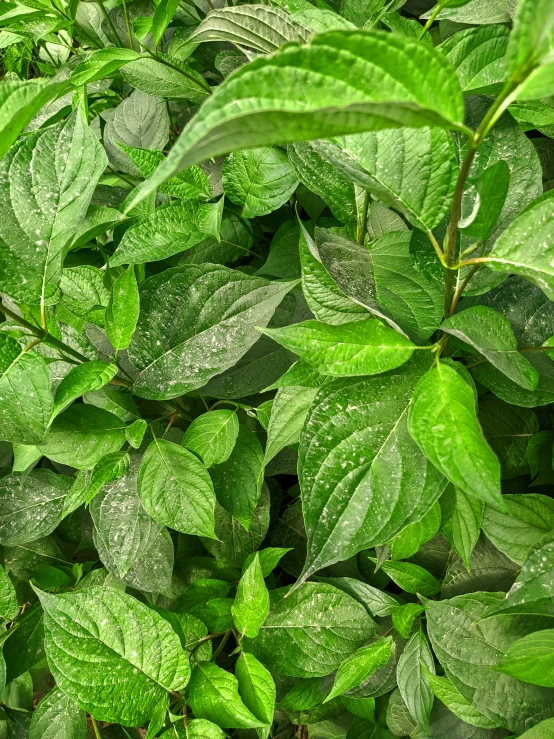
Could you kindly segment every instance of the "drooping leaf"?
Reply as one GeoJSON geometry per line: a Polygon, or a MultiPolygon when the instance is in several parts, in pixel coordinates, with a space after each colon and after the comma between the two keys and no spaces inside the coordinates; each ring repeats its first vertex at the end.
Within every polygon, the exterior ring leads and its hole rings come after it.
{"type": "Polygon", "coordinates": [[[209,379],[234,365],[255,343],[260,335],[254,327],[267,325],[277,307],[285,295],[294,287],[294,283],[273,283],[216,265],[190,266],[167,270],[143,283],[141,291],[141,313],[129,352],[140,373],[134,384],[134,391],[141,397],[163,399],[176,397],[204,385],[209,379]],[[188,295],[186,302],[179,299],[184,294],[188,295]],[[217,292],[217,301],[210,300],[217,292]]]}
{"type": "Polygon", "coordinates": [[[370,378],[337,380],[321,387],[310,410],[300,442],[299,477],[302,490],[302,504],[308,542],[308,553],[304,577],[329,564],[347,558],[368,547],[385,543],[412,521],[419,520],[440,496],[446,481],[418,450],[407,430],[407,413],[414,387],[427,367],[427,362],[413,360],[392,373],[370,378]]]}
{"type": "Polygon", "coordinates": [[[24,544],[51,533],[61,521],[64,499],[71,485],[71,478],[56,474],[46,469],[34,470],[25,480],[14,477],[4,477],[0,482],[0,540],[3,545],[8,546],[24,544]]]}
{"type": "Polygon", "coordinates": [[[259,59],[243,67],[222,84],[183,133],[167,160],[128,205],[129,210],[142,198],[179,170],[213,156],[242,148],[307,140],[388,127],[440,125],[459,129],[463,115],[459,85],[451,68],[438,52],[406,38],[373,32],[332,31],[313,38],[306,46],[292,44],[271,57],[259,59]],[[240,100],[257,99],[256,107],[250,107],[246,118],[240,100]],[[414,63],[408,67],[401,61],[409,56],[414,63]],[[317,73],[311,64],[317,59],[317,73]]]}
{"type": "Polygon", "coordinates": [[[75,400],[86,393],[98,390],[109,382],[117,372],[117,365],[98,361],[90,361],[72,368],[62,381],[57,388],[51,419],[52,420],[64,410],[75,400]]]}
{"type": "Polygon", "coordinates": [[[137,481],[138,494],[148,514],[160,523],[182,532],[216,538],[214,532],[214,516],[215,496],[212,482],[205,468],[194,454],[172,442],[155,437],[142,458],[137,481]]]}
{"type": "Polygon", "coordinates": [[[435,666],[431,649],[423,632],[420,628],[410,639],[398,660],[397,669],[397,677],[399,690],[411,716],[415,722],[425,733],[429,733],[430,717],[433,702],[433,693],[427,677],[427,672],[434,674],[435,666]]]}
{"type": "Polygon", "coordinates": [[[212,662],[199,662],[195,667],[192,674],[189,689],[189,696],[190,704],[195,716],[208,720],[223,728],[253,728],[264,725],[248,709],[239,696],[238,681],[235,676],[219,667],[212,662]]]}
{"type": "Polygon", "coordinates": [[[475,390],[455,368],[446,362],[439,362],[422,377],[415,389],[408,416],[408,427],[411,435],[428,459],[455,485],[467,493],[501,509],[503,504],[500,495],[500,467],[496,457],[488,445],[477,420],[475,390]]]}
{"type": "Polygon", "coordinates": [[[233,620],[240,635],[255,638],[266,619],[270,609],[269,594],[265,584],[258,553],[243,574],[237,587],[237,591],[232,608],[233,620]]]}
{"type": "Polygon", "coordinates": [[[130,596],[112,588],[95,587],[79,592],[54,596],[37,591],[45,613],[45,645],[50,667],[61,690],[82,708],[101,720],[129,725],[140,725],[150,718],[152,712],[167,695],[166,690],[182,690],[189,682],[190,668],[177,636],[166,621],[145,605],[130,596]]]}
{"type": "Polygon", "coordinates": [[[106,333],[116,352],[129,346],[137,323],[140,307],[139,293],[133,265],[132,265],[115,280],[111,290],[110,299],[106,310],[105,323],[106,333]]]}
{"type": "Polygon", "coordinates": [[[48,128],[35,132],[14,146],[2,160],[0,168],[0,201],[3,215],[0,227],[0,288],[13,298],[31,303],[53,302],[60,282],[63,260],[74,234],[84,217],[97,182],[107,163],[105,154],[94,133],[85,123],[77,109],[68,119],[48,128]]]}
{"type": "Polygon", "coordinates": [[[207,468],[226,462],[231,454],[239,434],[239,424],[237,415],[234,411],[226,410],[217,410],[202,415],[196,418],[188,428],[182,442],[183,446],[199,456],[207,468]]]}
{"type": "Polygon", "coordinates": [[[239,692],[244,703],[254,716],[268,726],[273,722],[276,691],[275,685],[271,674],[252,654],[243,651],[235,664],[235,672],[238,682],[239,692]]]}
{"type": "Polygon", "coordinates": [[[0,334],[0,417],[2,421],[0,428],[0,438],[21,444],[33,445],[43,441],[52,412],[53,402],[51,392],[51,382],[45,359],[32,351],[24,351],[16,340],[6,334],[0,334]]]}
{"type": "Polygon", "coordinates": [[[462,695],[452,682],[447,677],[440,677],[428,671],[425,676],[434,694],[447,708],[464,722],[480,728],[488,729],[497,727],[497,722],[487,717],[474,707],[470,701],[462,695]]]}
{"type": "Polygon", "coordinates": [[[322,374],[338,376],[355,376],[380,374],[407,362],[413,353],[413,345],[407,338],[375,319],[366,320],[333,326],[317,321],[310,321],[279,329],[265,329],[263,332],[311,364],[322,374]]]}
{"type": "MultiPolygon", "coordinates": [[[[470,557],[479,537],[485,506],[483,501],[473,496],[467,494],[459,488],[449,485],[440,499],[441,515],[441,531],[468,570],[470,569],[470,557]]],[[[495,513],[494,509],[489,509],[495,513]]]]}

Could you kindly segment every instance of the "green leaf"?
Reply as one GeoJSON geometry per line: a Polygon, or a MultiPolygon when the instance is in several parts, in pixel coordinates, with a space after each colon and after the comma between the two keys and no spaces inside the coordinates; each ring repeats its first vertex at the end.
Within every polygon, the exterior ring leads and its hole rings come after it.
{"type": "Polygon", "coordinates": [[[224,463],[229,459],[239,435],[239,424],[236,412],[229,410],[216,410],[204,414],[196,418],[187,429],[183,440],[182,445],[199,456],[207,468],[224,463]]]}
{"type": "Polygon", "coordinates": [[[401,606],[392,612],[392,622],[394,627],[403,638],[409,638],[411,634],[415,619],[425,610],[423,606],[415,603],[408,603],[403,606],[401,606]]]}
{"type": "Polygon", "coordinates": [[[205,468],[195,455],[176,444],[166,440],[155,438],[151,443],[143,456],[138,474],[137,487],[139,496],[148,514],[158,522],[181,532],[215,538],[214,527],[214,517],[215,495],[211,479],[205,468]]]}
{"type": "Polygon", "coordinates": [[[106,310],[105,321],[106,334],[116,352],[129,346],[138,320],[140,307],[139,295],[134,268],[132,265],[115,280],[111,290],[110,299],[106,310]]]}
{"type": "Polygon", "coordinates": [[[242,206],[242,217],[249,218],[268,214],[280,207],[288,200],[298,185],[297,176],[284,151],[276,147],[263,147],[231,153],[222,166],[223,184],[226,195],[234,203],[242,206]]]}
{"type": "Polygon", "coordinates": [[[546,495],[529,493],[524,495],[505,495],[504,500],[506,507],[506,513],[501,513],[487,506],[485,509],[482,523],[484,532],[494,546],[519,565],[522,565],[527,558],[531,548],[537,544],[546,534],[554,531],[554,500],[546,495]]]}
{"type": "Polygon", "coordinates": [[[468,218],[459,223],[465,234],[485,241],[493,231],[502,213],[510,187],[510,170],[506,161],[500,160],[485,170],[478,185],[479,199],[475,204],[478,210],[471,213],[468,218]]]}
{"type": "Polygon", "coordinates": [[[540,64],[545,56],[548,63],[548,55],[551,50],[554,37],[554,10],[549,0],[522,0],[517,4],[513,24],[513,29],[510,37],[506,56],[508,71],[523,70],[527,71],[531,68],[540,64]]]}
{"type": "Polygon", "coordinates": [[[87,504],[95,497],[106,484],[120,478],[129,470],[130,460],[129,456],[127,452],[115,452],[105,456],[97,463],[93,469],[88,486],[88,490],[85,502],[87,504]]]}
{"type": "Polygon", "coordinates": [[[183,133],[164,163],[128,204],[128,210],[177,171],[216,155],[243,148],[307,140],[388,127],[441,125],[460,130],[463,116],[461,92],[455,74],[445,59],[432,49],[406,38],[376,32],[332,31],[313,38],[308,45],[291,44],[270,57],[260,58],[238,70],[217,89],[183,133]],[[249,105],[246,117],[244,111],[246,99],[257,100],[255,106],[249,105]],[[407,57],[414,62],[408,67],[403,62],[407,57]]]}
{"type": "Polygon", "coordinates": [[[322,374],[338,376],[353,376],[379,374],[399,366],[409,360],[413,352],[414,345],[405,337],[376,319],[368,319],[335,326],[316,321],[309,321],[278,329],[265,329],[263,332],[310,363],[322,374]]]}
{"type": "Polygon", "coordinates": [[[507,75],[505,60],[505,55],[508,44],[509,29],[502,25],[487,25],[474,28],[462,29],[438,46],[455,69],[462,89],[464,93],[481,94],[498,92],[507,75]]]}
{"type": "Polygon", "coordinates": [[[273,722],[276,691],[275,685],[271,674],[253,655],[243,651],[237,661],[235,667],[235,672],[238,682],[239,692],[244,703],[254,716],[268,726],[273,722]]]}
{"type": "Polygon", "coordinates": [[[50,376],[44,358],[33,352],[23,350],[17,341],[3,332],[0,336],[0,415],[2,419],[0,430],[0,439],[30,445],[40,443],[44,439],[53,405],[50,376]]]}
{"type": "Polygon", "coordinates": [[[548,739],[548,734],[554,730],[554,719],[548,719],[541,722],[527,731],[520,735],[520,739],[548,739]]]}
{"type": "Polygon", "coordinates": [[[379,640],[365,647],[359,649],[352,655],[341,663],[337,671],[331,692],[326,697],[324,702],[328,702],[334,698],[361,684],[367,677],[389,661],[391,653],[391,643],[390,639],[379,640]]]}
{"type": "MultiPolygon", "coordinates": [[[[192,166],[168,180],[159,188],[160,192],[177,197],[183,200],[207,199],[211,197],[210,183],[205,173],[197,166],[192,166]]],[[[147,178],[151,176],[158,165],[164,161],[165,157],[161,151],[144,149],[120,144],[120,148],[124,151],[138,169],[142,177],[147,178]]]]}
{"type": "Polygon", "coordinates": [[[254,4],[235,7],[225,7],[211,11],[189,37],[189,43],[199,43],[217,41],[223,41],[249,47],[265,53],[271,53],[288,41],[307,40],[310,35],[302,25],[291,18],[282,8],[254,4]]]}
{"type": "Polygon", "coordinates": [[[190,266],[165,271],[147,280],[141,288],[141,313],[129,352],[133,363],[141,370],[134,384],[134,393],[140,397],[160,399],[174,398],[202,386],[211,378],[234,365],[257,341],[259,334],[255,326],[266,326],[284,296],[294,287],[296,283],[273,283],[216,265],[190,266]]]}
{"type": "Polygon", "coordinates": [[[247,568],[241,578],[237,587],[237,591],[232,609],[233,620],[240,635],[254,638],[258,635],[260,627],[264,624],[270,609],[269,593],[265,584],[262,569],[257,552],[252,562],[247,568]]]}
{"type": "Polygon", "coordinates": [[[176,735],[175,732],[176,730],[178,739],[226,739],[226,734],[215,724],[210,721],[203,719],[194,719],[188,723],[187,732],[188,730],[188,737],[184,727],[180,724],[175,724],[167,731],[160,736],[160,739],[175,739],[176,735]]]}
{"type": "Polygon", "coordinates": [[[64,499],[71,485],[71,478],[62,475],[58,475],[47,469],[34,470],[24,481],[17,477],[5,477],[0,480],[0,542],[6,546],[20,545],[50,534],[58,525],[61,520],[64,499]]]}
{"type": "Polygon", "coordinates": [[[517,733],[525,731],[529,722],[538,722],[552,715],[552,691],[524,683],[494,671],[494,667],[512,642],[538,629],[545,628],[546,620],[529,617],[510,616],[482,621],[489,609],[494,609],[502,599],[502,594],[481,592],[476,592],[446,600],[426,602],[426,613],[429,637],[434,651],[451,682],[475,708],[492,721],[517,733]]]}
{"type": "Polygon", "coordinates": [[[29,729],[29,739],[85,739],[87,735],[87,725],[86,714],[56,687],[41,700],[33,714],[29,729]]]}
{"type": "Polygon", "coordinates": [[[45,613],[45,646],[50,668],[60,689],[72,700],[97,719],[127,725],[142,725],[167,695],[166,690],[182,691],[189,681],[190,668],[177,636],[167,622],[156,613],[134,598],[112,588],[93,587],[81,592],[54,596],[37,591],[45,613]]]}
{"type": "Polygon", "coordinates": [[[199,662],[194,668],[190,681],[189,692],[189,702],[196,717],[206,719],[224,728],[253,728],[264,725],[250,711],[240,698],[237,678],[219,667],[212,662],[199,662]]]}
{"type": "Polygon", "coordinates": [[[21,133],[45,104],[62,93],[69,87],[68,82],[57,82],[41,79],[25,80],[12,79],[3,81],[0,85],[0,158],[3,157],[21,133]]]}
{"type": "Polygon", "coordinates": [[[160,42],[166,29],[171,22],[179,4],[177,0],[162,0],[156,8],[152,20],[151,34],[157,46],[160,42]]]}
{"type": "Polygon", "coordinates": [[[316,146],[322,156],[335,166],[343,177],[368,190],[380,200],[400,211],[415,226],[424,230],[430,230],[436,227],[448,213],[454,190],[457,169],[455,151],[451,135],[442,129],[433,127],[419,129],[401,128],[345,137],[332,142],[320,141],[316,146]]]}
{"type": "MultiPolygon", "coordinates": [[[[182,100],[188,100],[194,103],[199,104],[208,97],[210,88],[204,78],[193,68],[173,58],[165,64],[151,57],[142,57],[123,66],[121,72],[129,84],[135,89],[152,96],[182,100]]],[[[161,54],[158,58],[164,60],[165,55],[161,54]]]]}
{"type": "Polygon", "coordinates": [[[441,329],[467,343],[475,349],[505,375],[522,387],[528,390],[535,390],[540,376],[537,371],[518,350],[517,341],[510,323],[503,315],[486,306],[475,306],[455,314],[441,324],[441,329]]]}
{"type": "MultiPolygon", "coordinates": [[[[380,568],[403,590],[409,593],[418,594],[425,596],[430,596],[440,591],[440,582],[429,572],[419,565],[408,562],[400,562],[386,561],[381,564],[380,568]]],[[[369,558],[373,562],[377,563],[377,559],[369,558]]]]}
{"type": "Polygon", "coordinates": [[[446,362],[439,362],[422,377],[415,388],[408,416],[408,427],[411,435],[428,459],[455,485],[467,493],[483,500],[494,507],[503,508],[500,492],[500,465],[495,455],[486,442],[476,416],[476,391],[455,368],[446,362]]]}
{"type": "Polygon", "coordinates": [[[359,580],[347,577],[326,578],[318,577],[318,581],[325,582],[343,591],[351,596],[365,607],[367,612],[372,616],[377,617],[382,617],[389,616],[395,612],[399,606],[398,600],[387,592],[379,589],[359,580]]]}
{"type": "MultiPolygon", "coordinates": [[[[305,420],[312,402],[317,394],[317,388],[295,386],[279,388],[272,405],[271,414],[267,430],[267,438],[264,461],[265,466],[285,447],[298,443],[305,420]]],[[[274,329],[278,332],[283,329],[274,329]]]]}
{"type": "Polygon", "coordinates": [[[486,439],[497,456],[501,465],[502,478],[512,478],[527,471],[526,449],[530,440],[539,428],[539,422],[535,413],[529,409],[508,405],[491,394],[487,394],[480,400],[479,419],[486,439]]]}
{"type": "Polygon", "coordinates": [[[188,201],[158,208],[144,218],[137,224],[126,231],[110,263],[113,267],[124,264],[141,263],[165,259],[193,247],[209,235],[219,238],[223,200],[208,204],[197,201],[188,201]]]}
{"type": "Polygon", "coordinates": [[[19,607],[16,592],[13,584],[3,567],[0,567],[0,618],[4,621],[12,621],[17,615],[19,611],[19,607]]]}
{"type": "Polygon", "coordinates": [[[428,735],[430,727],[430,717],[433,704],[433,694],[426,673],[429,672],[434,674],[435,670],[433,655],[423,631],[419,629],[409,640],[398,660],[397,669],[397,675],[398,685],[401,695],[412,718],[419,727],[428,735]]]}
{"type": "Polygon", "coordinates": [[[125,424],[115,415],[100,408],[85,404],[72,405],[55,418],[43,443],[37,445],[42,454],[59,463],[69,465],[78,469],[92,469],[98,461],[106,455],[119,450],[125,440],[125,424]]]}
{"type": "MultiPolygon", "coordinates": [[[[483,501],[468,494],[453,485],[449,485],[440,499],[441,515],[441,532],[447,540],[456,554],[460,557],[469,572],[470,566],[470,558],[479,537],[485,506],[483,501]]],[[[493,515],[505,516],[503,514],[499,514],[491,508],[493,515]]],[[[507,506],[507,498],[503,499],[507,506]]]]}
{"type": "Polygon", "coordinates": [[[552,596],[554,589],[554,580],[552,574],[554,567],[554,533],[549,533],[530,549],[528,556],[522,566],[520,573],[515,582],[503,601],[497,607],[488,610],[485,618],[489,618],[499,615],[520,614],[541,615],[550,616],[554,615],[554,600],[552,596]]]}
{"type": "Polygon", "coordinates": [[[540,288],[550,300],[554,300],[554,268],[552,264],[552,250],[549,239],[549,231],[554,209],[553,193],[549,191],[529,205],[515,220],[498,239],[486,261],[486,266],[495,271],[520,275],[540,288]]]}
{"type": "Polygon", "coordinates": [[[261,495],[264,473],[263,452],[260,442],[254,433],[246,425],[240,425],[237,439],[232,451],[226,461],[211,468],[210,475],[218,502],[241,523],[244,528],[248,531],[253,514],[261,495]]]}
{"type": "Polygon", "coordinates": [[[490,719],[477,710],[468,699],[464,697],[451,681],[446,677],[439,677],[427,670],[426,677],[431,689],[436,697],[453,713],[466,723],[480,728],[487,729],[496,728],[499,724],[494,720],[490,719]]]}
{"type": "Polygon", "coordinates": [[[269,547],[259,551],[248,556],[244,562],[242,568],[242,573],[244,573],[253,560],[256,555],[258,555],[262,572],[264,578],[268,577],[278,564],[281,558],[288,552],[293,550],[290,548],[269,547]]]}
{"type": "Polygon", "coordinates": [[[553,688],[554,684],[554,629],[545,629],[525,636],[521,639],[512,643],[497,665],[495,669],[502,673],[528,683],[553,688]]]}
{"type": "Polygon", "coordinates": [[[378,317],[382,318],[394,328],[399,327],[415,340],[423,342],[436,330],[442,317],[442,299],[434,286],[414,267],[409,251],[411,232],[391,232],[382,237],[368,249],[352,241],[317,228],[314,242],[306,236],[308,245],[313,254],[323,265],[343,293],[378,317]]]}
{"type": "Polygon", "coordinates": [[[423,544],[431,539],[438,532],[441,522],[441,508],[438,502],[431,507],[419,521],[416,521],[403,528],[387,545],[389,549],[391,558],[395,560],[407,559],[417,553],[423,544]]]}
{"type": "Polygon", "coordinates": [[[132,448],[137,449],[141,446],[147,427],[147,422],[142,419],[138,419],[129,425],[125,432],[126,439],[132,448]]]}
{"type": "Polygon", "coordinates": [[[344,593],[327,584],[307,582],[288,595],[285,588],[274,591],[274,604],[257,638],[245,640],[245,648],[263,662],[274,673],[299,677],[317,677],[329,674],[338,668],[342,661],[364,644],[375,631],[375,625],[360,604],[344,593]]]}
{"type": "Polygon", "coordinates": [[[114,363],[109,364],[101,361],[89,361],[72,368],[57,387],[55,399],[51,417],[51,421],[70,405],[73,401],[85,394],[99,389],[111,381],[117,373],[117,367],[114,363]]]}
{"type": "Polygon", "coordinates": [[[65,253],[76,231],[84,217],[97,182],[107,163],[105,154],[97,138],[77,110],[70,117],[54,126],[34,132],[14,146],[2,160],[0,167],[0,200],[3,216],[0,225],[0,288],[15,299],[30,303],[55,302],[65,253]]]}
{"type": "Polygon", "coordinates": [[[279,702],[279,707],[287,711],[296,711],[309,710],[321,704],[325,697],[325,693],[321,690],[322,682],[322,678],[307,678],[297,682],[297,684],[290,690],[286,694],[279,702]]]}
{"type": "Polygon", "coordinates": [[[15,679],[44,659],[44,643],[43,612],[39,603],[35,603],[24,612],[18,619],[18,627],[3,645],[3,653],[6,663],[6,679],[8,683],[15,679]]]}
{"type": "Polygon", "coordinates": [[[78,64],[71,74],[71,83],[76,86],[93,83],[98,80],[102,80],[114,75],[122,66],[140,57],[139,53],[131,49],[110,47],[97,50],[78,64]]]}
{"type": "Polygon", "coordinates": [[[408,409],[413,390],[420,376],[428,367],[427,360],[412,361],[392,373],[368,378],[336,380],[322,386],[312,405],[300,440],[299,477],[302,490],[303,513],[308,541],[308,553],[303,577],[307,577],[320,568],[347,558],[364,549],[387,542],[405,526],[420,519],[438,499],[447,482],[422,455],[408,433],[407,424],[408,409]]]}

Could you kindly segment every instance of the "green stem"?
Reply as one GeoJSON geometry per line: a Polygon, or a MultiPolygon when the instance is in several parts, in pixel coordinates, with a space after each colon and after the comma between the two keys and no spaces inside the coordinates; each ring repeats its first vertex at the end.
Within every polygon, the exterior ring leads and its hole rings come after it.
{"type": "Polygon", "coordinates": [[[215,661],[222,651],[228,640],[231,634],[231,631],[227,631],[224,635],[220,643],[215,651],[212,656],[211,659],[212,662],[216,662],[215,661]]]}
{"type": "Polygon", "coordinates": [[[367,217],[369,208],[370,199],[369,192],[366,190],[364,194],[361,217],[358,219],[357,230],[357,234],[356,238],[359,244],[363,245],[365,241],[367,217]]]}
{"type": "Polygon", "coordinates": [[[129,17],[127,4],[126,0],[122,0],[123,10],[125,21],[130,47],[134,51],[133,35],[131,30],[131,26],[129,17]]]}
{"type": "Polygon", "coordinates": [[[91,715],[90,717],[96,739],[102,739],[100,731],[97,723],[94,717],[91,715]]]}
{"type": "Polygon", "coordinates": [[[435,8],[426,23],[421,30],[416,40],[421,40],[425,35],[433,23],[443,7],[439,2],[435,8]]]}
{"type": "Polygon", "coordinates": [[[96,0],[101,10],[103,16],[114,38],[114,40],[117,46],[123,47],[121,40],[115,28],[103,3],[103,0],[96,0]]]}

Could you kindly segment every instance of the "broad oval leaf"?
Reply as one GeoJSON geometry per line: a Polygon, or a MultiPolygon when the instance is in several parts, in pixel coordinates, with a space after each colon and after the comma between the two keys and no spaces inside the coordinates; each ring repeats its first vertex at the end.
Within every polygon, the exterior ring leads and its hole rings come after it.
{"type": "Polygon", "coordinates": [[[321,387],[309,412],[300,443],[299,470],[304,518],[308,542],[308,551],[304,577],[329,564],[345,559],[366,548],[385,543],[409,523],[421,518],[440,496],[447,481],[422,455],[408,433],[407,418],[411,396],[420,376],[428,367],[427,361],[419,358],[390,373],[371,378],[337,380],[321,387]]]}
{"type": "Polygon", "coordinates": [[[181,445],[198,455],[207,468],[226,462],[233,450],[239,434],[239,424],[236,412],[229,410],[216,410],[204,414],[196,418],[187,429],[181,445]]]}
{"type": "Polygon", "coordinates": [[[546,687],[554,688],[554,629],[545,629],[525,636],[521,639],[512,643],[497,665],[496,670],[525,682],[546,687]]]}
{"type": "Polygon", "coordinates": [[[87,726],[86,713],[74,703],[57,686],[41,700],[33,714],[29,729],[29,739],[85,739],[87,735],[87,726]]]}
{"type": "Polygon", "coordinates": [[[190,679],[190,667],[177,635],[162,617],[132,597],[112,588],[93,587],[79,592],[54,596],[37,590],[45,615],[45,646],[50,668],[60,689],[82,708],[98,719],[130,726],[140,726],[150,717],[155,707],[167,698],[167,690],[183,690],[190,679]]]}
{"type": "Polygon", "coordinates": [[[242,68],[224,82],[205,104],[180,137],[167,159],[128,204],[128,210],[179,170],[214,156],[243,148],[313,139],[390,127],[441,125],[456,129],[462,129],[463,111],[459,84],[449,63],[433,49],[401,36],[376,32],[332,31],[315,37],[305,46],[293,44],[267,58],[258,59],[242,68]]]}

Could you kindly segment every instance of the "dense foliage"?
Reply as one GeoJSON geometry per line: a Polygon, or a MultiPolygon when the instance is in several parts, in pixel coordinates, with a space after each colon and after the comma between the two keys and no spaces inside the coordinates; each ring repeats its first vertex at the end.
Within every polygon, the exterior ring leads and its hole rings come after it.
{"type": "Polygon", "coordinates": [[[276,0],[269,6],[210,0],[9,0],[0,4],[3,79],[0,94],[0,739],[226,739],[387,739],[405,736],[445,739],[553,739],[554,723],[554,0],[442,0],[434,9],[421,0],[276,0]]]}

